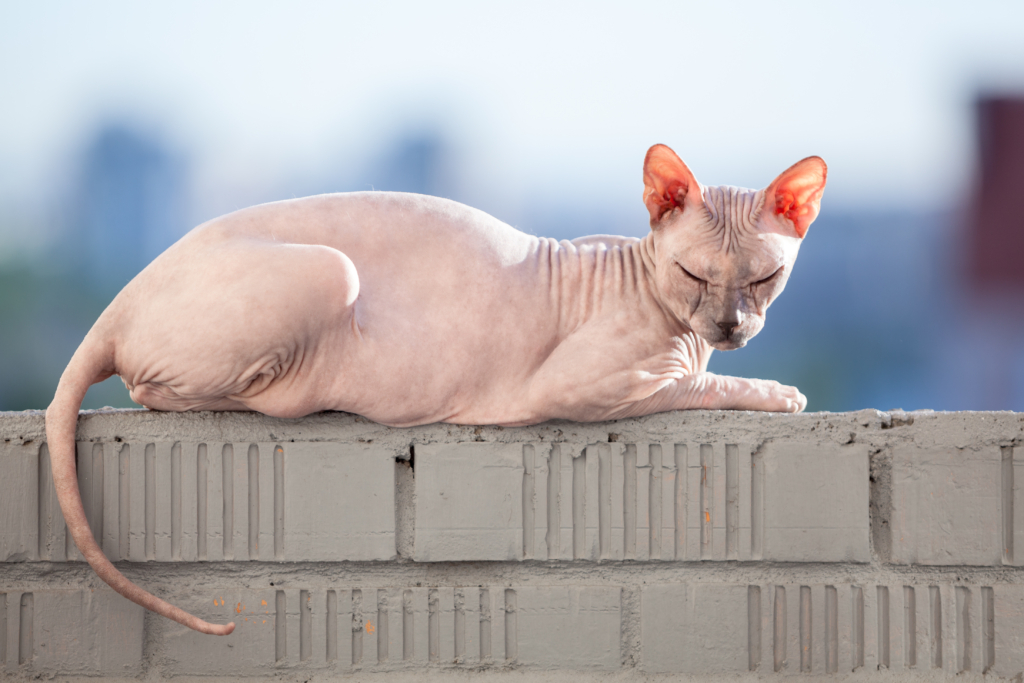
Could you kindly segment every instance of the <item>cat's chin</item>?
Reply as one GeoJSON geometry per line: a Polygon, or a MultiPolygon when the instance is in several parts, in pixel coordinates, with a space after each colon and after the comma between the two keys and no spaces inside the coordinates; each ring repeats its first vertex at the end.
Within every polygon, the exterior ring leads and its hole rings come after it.
{"type": "Polygon", "coordinates": [[[714,349],[721,351],[729,351],[738,349],[743,347],[747,344],[746,340],[738,341],[724,341],[708,342],[714,349]]]}

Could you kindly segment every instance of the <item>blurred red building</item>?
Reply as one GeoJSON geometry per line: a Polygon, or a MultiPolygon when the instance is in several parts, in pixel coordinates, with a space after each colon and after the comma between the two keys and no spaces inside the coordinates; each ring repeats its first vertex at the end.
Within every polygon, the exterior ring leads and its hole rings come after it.
{"type": "Polygon", "coordinates": [[[1007,293],[1024,294],[1024,97],[985,97],[978,102],[979,146],[980,157],[979,180],[968,222],[969,279],[976,290],[1000,290],[1007,293]]]}

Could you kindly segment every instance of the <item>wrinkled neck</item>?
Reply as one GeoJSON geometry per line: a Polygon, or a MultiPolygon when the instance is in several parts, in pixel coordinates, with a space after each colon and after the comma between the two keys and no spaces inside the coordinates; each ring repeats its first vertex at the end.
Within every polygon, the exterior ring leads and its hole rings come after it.
{"type": "Polygon", "coordinates": [[[607,244],[586,241],[551,243],[551,303],[557,312],[557,338],[564,339],[584,325],[596,319],[624,311],[635,313],[643,311],[645,315],[662,315],[680,335],[689,331],[689,327],[677,318],[661,299],[656,280],[656,256],[653,235],[649,234],[640,240],[624,240],[607,244]]]}

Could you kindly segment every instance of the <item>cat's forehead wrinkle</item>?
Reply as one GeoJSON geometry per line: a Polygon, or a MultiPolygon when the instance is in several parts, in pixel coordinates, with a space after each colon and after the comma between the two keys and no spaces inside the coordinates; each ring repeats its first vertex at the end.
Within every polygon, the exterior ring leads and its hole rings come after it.
{"type": "Polygon", "coordinates": [[[751,235],[757,232],[756,223],[764,198],[764,190],[753,190],[731,186],[703,187],[703,199],[707,212],[708,220],[704,227],[721,236],[723,249],[728,253],[739,249],[739,241],[745,235],[751,235]]]}
{"type": "Polygon", "coordinates": [[[764,191],[728,186],[704,187],[703,197],[711,222],[716,228],[723,229],[733,228],[753,232],[755,223],[764,198],[764,191]]]}

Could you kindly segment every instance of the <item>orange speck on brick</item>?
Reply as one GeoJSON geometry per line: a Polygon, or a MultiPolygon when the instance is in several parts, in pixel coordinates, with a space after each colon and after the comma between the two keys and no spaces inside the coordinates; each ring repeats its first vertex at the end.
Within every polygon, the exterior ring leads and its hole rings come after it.
{"type": "Polygon", "coordinates": [[[366,632],[369,633],[374,633],[374,627],[372,623],[373,622],[367,621],[365,627],[366,632]]]}
{"type": "Polygon", "coordinates": [[[266,600],[262,600],[261,603],[262,606],[267,606],[267,602],[266,600]]]}
{"type": "Polygon", "coordinates": [[[705,511],[706,522],[710,522],[710,515],[708,511],[705,511]]]}
{"type": "Polygon", "coordinates": [[[264,621],[261,623],[266,624],[266,620],[262,620],[264,621]]]}

